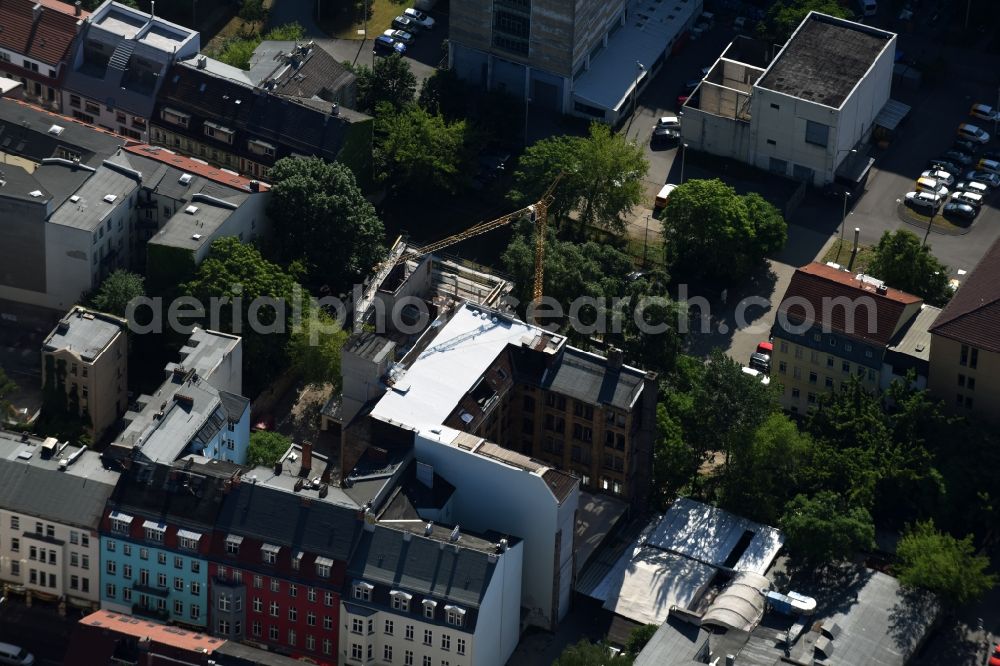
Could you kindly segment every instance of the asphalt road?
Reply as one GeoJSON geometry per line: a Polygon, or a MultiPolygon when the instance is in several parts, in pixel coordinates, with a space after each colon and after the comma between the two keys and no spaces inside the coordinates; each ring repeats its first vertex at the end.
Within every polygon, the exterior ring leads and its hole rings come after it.
{"type": "MultiPolygon", "coordinates": [[[[21,597],[13,596],[0,604],[0,641],[17,645],[26,649],[35,656],[37,666],[58,666],[62,664],[73,627],[80,616],[79,611],[69,610],[67,617],[60,617],[54,605],[36,601],[30,608],[25,605],[21,597]]],[[[74,665],[83,662],[73,661],[74,665]]]]}

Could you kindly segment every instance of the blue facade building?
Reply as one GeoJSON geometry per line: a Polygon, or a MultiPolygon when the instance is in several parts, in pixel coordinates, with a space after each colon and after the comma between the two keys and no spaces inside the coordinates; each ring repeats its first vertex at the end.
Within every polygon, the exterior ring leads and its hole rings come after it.
{"type": "Polygon", "coordinates": [[[239,469],[235,465],[192,458],[169,465],[133,462],[124,473],[106,509],[101,526],[101,607],[127,614],[141,615],[201,629],[210,627],[208,554],[214,525],[232,477],[239,469]]]}

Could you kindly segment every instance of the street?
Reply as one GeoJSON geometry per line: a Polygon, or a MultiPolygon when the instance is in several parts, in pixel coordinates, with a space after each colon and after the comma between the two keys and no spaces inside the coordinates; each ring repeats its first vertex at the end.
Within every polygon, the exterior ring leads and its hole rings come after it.
{"type": "MultiPolygon", "coordinates": [[[[60,617],[54,604],[42,602],[36,600],[30,608],[25,605],[23,597],[13,595],[0,604],[0,642],[6,642],[25,648],[36,657],[35,666],[60,666],[63,662],[73,627],[81,616],[79,612],[73,609],[67,610],[67,617],[60,617]]],[[[73,665],[85,663],[81,661],[72,661],[73,665]]]]}

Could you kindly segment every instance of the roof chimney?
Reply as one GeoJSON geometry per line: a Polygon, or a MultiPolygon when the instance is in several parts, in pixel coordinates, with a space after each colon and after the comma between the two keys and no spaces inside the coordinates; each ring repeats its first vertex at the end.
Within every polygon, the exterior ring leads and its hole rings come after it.
{"type": "Polygon", "coordinates": [[[307,472],[311,470],[312,460],[312,446],[311,442],[303,442],[302,446],[301,468],[302,472],[307,472]]]}
{"type": "Polygon", "coordinates": [[[74,15],[77,16],[81,16],[82,10],[82,4],[80,0],[77,0],[74,4],[74,15]]]}
{"type": "Polygon", "coordinates": [[[205,69],[207,66],[207,57],[203,55],[199,55],[196,61],[197,67],[199,69],[205,69]]]}
{"type": "Polygon", "coordinates": [[[610,347],[608,351],[607,360],[607,365],[608,369],[620,370],[623,364],[623,354],[622,350],[615,347],[610,347]]]}
{"type": "Polygon", "coordinates": [[[460,535],[460,528],[457,524],[452,531],[449,537],[449,541],[454,542],[458,542],[460,535]]]}
{"type": "Polygon", "coordinates": [[[282,462],[279,460],[274,463],[274,472],[275,476],[280,476],[282,473],[283,469],[282,462]]]}
{"type": "Polygon", "coordinates": [[[41,3],[36,3],[33,7],[33,21],[38,21],[44,9],[41,3]]]}
{"type": "Polygon", "coordinates": [[[248,187],[251,192],[260,192],[260,185],[259,181],[255,180],[250,180],[248,187]]]}
{"type": "Polygon", "coordinates": [[[433,525],[434,525],[433,521],[427,522],[424,528],[424,535],[426,536],[430,536],[433,530],[433,525]]]}

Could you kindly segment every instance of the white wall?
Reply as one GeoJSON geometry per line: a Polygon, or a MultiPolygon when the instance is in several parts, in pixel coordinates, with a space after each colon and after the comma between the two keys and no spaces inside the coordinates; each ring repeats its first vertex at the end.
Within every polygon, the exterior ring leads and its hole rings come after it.
{"type": "Polygon", "coordinates": [[[99,265],[92,262],[97,247],[93,244],[93,235],[90,231],[56,224],[46,223],[46,259],[45,263],[47,292],[46,299],[48,307],[64,310],[79,302],[82,293],[95,287],[94,278],[99,269],[99,265]]]}
{"type": "MultiPolygon", "coordinates": [[[[251,195],[236,209],[229,216],[195,253],[195,262],[199,265],[209,253],[212,241],[218,238],[230,236],[237,237],[244,243],[248,243],[266,233],[269,221],[265,211],[270,197],[270,192],[261,192],[251,195]]],[[[209,202],[199,202],[195,197],[191,202],[196,205],[216,205],[209,202]]],[[[181,206],[175,206],[178,210],[181,206]]]]}
{"type": "Polygon", "coordinates": [[[79,603],[97,603],[100,595],[100,542],[96,531],[61,524],[27,515],[0,509],[0,581],[26,586],[29,590],[71,598],[79,603]],[[35,532],[35,522],[43,522],[43,535],[49,525],[54,527],[54,539],[64,542],[59,544],[24,536],[23,532],[35,532]],[[56,565],[30,560],[30,546],[56,552],[56,565]],[[46,585],[30,585],[29,574],[31,569],[46,573],[46,585]],[[12,574],[11,561],[19,561],[20,569],[19,575],[12,574]],[[56,575],[56,588],[47,585],[49,573],[56,575]],[[19,539],[19,552],[14,552],[11,548],[13,538],[19,539]],[[78,590],[70,589],[73,575],[78,579],[78,590]],[[11,528],[11,517],[15,517],[19,522],[17,530],[11,528]],[[76,534],[76,544],[72,543],[71,532],[76,534]],[[72,554],[77,555],[74,566],[72,554]],[[82,568],[85,561],[89,567],[82,568]],[[83,580],[87,581],[85,592],[83,580]],[[85,539],[88,543],[83,545],[85,539]]]}
{"type": "Polygon", "coordinates": [[[504,666],[510,656],[518,644],[521,591],[521,581],[523,573],[523,542],[518,542],[500,556],[489,587],[481,603],[475,631],[475,659],[471,662],[478,666],[504,666]]]}
{"type": "MultiPolygon", "coordinates": [[[[572,571],[572,541],[561,550],[559,563],[554,563],[556,531],[562,529],[572,535],[579,494],[578,487],[560,508],[543,478],[521,469],[471,453],[449,443],[455,432],[443,428],[443,435],[427,432],[415,434],[415,449],[417,460],[433,465],[436,472],[456,486],[453,498],[453,521],[473,531],[497,531],[517,536],[524,540],[524,569],[521,604],[530,611],[526,621],[537,626],[552,628],[568,609],[568,603],[559,607],[557,617],[552,617],[554,571],[572,571]]],[[[558,596],[568,598],[573,576],[563,575],[558,596]]]]}

